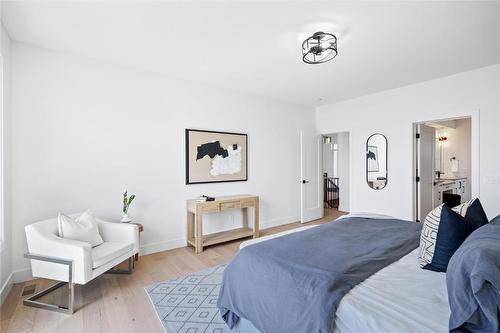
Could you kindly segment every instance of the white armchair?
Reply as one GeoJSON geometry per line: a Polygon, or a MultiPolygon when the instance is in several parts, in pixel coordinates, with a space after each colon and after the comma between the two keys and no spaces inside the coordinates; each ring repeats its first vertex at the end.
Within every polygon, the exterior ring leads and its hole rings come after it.
{"type": "Polygon", "coordinates": [[[57,217],[29,225],[25,227],[29,253],[24,256],[31,261],[32,273],[34,277],[56,280],[60,282],[24,300],[25,305],[68,313],[74,313],[74,285],[79,284],[83,285],[105,272],[118,273],[131,273],[134,263],[133,257],[139,250],[139,235],[138,226],[134,224],[108,222],[97,219],[99,231],[104,243],[93,248],[89,243],[58,237],[58,226],[57,217]],[[67,307],[38,302],[37,299],[66,284],[69,290],[67,307]],[[113,267],[128,260],[128,270],[113,270],[113,267]]]}

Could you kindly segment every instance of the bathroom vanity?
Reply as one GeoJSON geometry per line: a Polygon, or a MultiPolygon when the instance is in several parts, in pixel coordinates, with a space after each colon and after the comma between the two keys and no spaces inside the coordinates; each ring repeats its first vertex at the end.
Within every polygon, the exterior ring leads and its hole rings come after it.
{"type": "Polygon", "coordinates": [[[434,193],[435,207],[443,203],[443,194],[446,193],[457,194],[461,196],[461,201],[464,202],[468,200],[467,193],[467,177],[452,177],[448,178],[439,178],[435,179],[434,193]]]}

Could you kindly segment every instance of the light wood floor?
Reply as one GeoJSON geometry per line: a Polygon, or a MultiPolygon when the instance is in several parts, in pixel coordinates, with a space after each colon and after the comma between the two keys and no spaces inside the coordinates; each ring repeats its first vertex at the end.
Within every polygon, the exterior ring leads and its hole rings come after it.
{"type": "MultiPolygon", "coordinates": [[[[145,333],[164,332],[143,288],[148,285],[159,281],[171,279],[212,266],[228,262],[236,253],[242,241],[235,241],[209,247],[201,255],[196,255],[192,247],[186,247],[139,257],[132,275],[121,275],[105,274],[95,279],[84,286],[77,286],[75,293],[76,297],[78,310],[72,316],[24,306],[21,302],[25,296],[21,296],[24,287],[36,284],[37,291],[50,285],[51,281],[40,279],[14,285],[9,295],[0,309],[0,332],[4,333],[37,332],[47,333],[52,332],[71,333],[116,332],[125,333],[132,332],[145,333]]],[[[263,236],[303,226],[297,222],[260,231],[263,236]]],[[[327,222],[344,214],[332,209],[325,209],[325,217],[309,224],[319,224],[327,222]]]]}

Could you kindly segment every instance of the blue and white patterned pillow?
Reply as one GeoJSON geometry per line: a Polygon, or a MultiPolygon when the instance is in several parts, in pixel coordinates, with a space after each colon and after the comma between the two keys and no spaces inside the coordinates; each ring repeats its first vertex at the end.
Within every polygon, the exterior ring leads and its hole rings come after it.
{"type": "MultiPolygon", "coordinates": [[[[443,204],[441,204],[429,213],[426,217],[422,228],[420,240],[419,255],[419,263],[422,268],[432,263],[436,245],[443,204]]],[[[476,199],[472,199],[453,208],[452,210],[465,217],[467,210],[476,199]]]]}

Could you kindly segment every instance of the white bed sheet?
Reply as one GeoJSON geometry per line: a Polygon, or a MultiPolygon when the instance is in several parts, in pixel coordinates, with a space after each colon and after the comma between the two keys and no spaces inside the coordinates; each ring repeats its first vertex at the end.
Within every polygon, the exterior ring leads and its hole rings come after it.
{"type": "Polygon", "coordinates": [[[338,220],[350,217],[370,218],[375,219],[395,219],[395,217],[388,215],[375,213],[363,212],[353,212],[348,214],[340,216],[335,220],[338,220]]]}
{"type": "MultiPolygon", "coordinates": [[[[448,332],[448,321],[450,312],[447,294],[445,273],[436,272],[420,269],[418,262],[418,248],[404,257],[376,273],[363,282],[352,289],[341,301],[336,314],[335,333],[391,333],[448,332]]],[[[305,230],[316,226],[312,225],[299,228],[249,241],[243,242],[240,248],[284,235],[305,230]]],[[[240,332],[237,327],[229,332],[245,333],[254,331],[249,329],[249,324],[240,332]]],[[[384,218],[379,215],[372,218],[384,218]]],[[[255,329],[255,333],[259,332],[255,329]]]]}
{"type": "Polygon", "coordinates": [[[379,271],[360,284],[353,288],[341,301],[336,314],[335,333],[360,332],[400,333],[405,332],[448,332],[448,321],[450,313],[447,294],[445,273],[435,272],[421,269],[418,264],[418,249],[416,249],[403,258],[379,271]]]}

